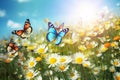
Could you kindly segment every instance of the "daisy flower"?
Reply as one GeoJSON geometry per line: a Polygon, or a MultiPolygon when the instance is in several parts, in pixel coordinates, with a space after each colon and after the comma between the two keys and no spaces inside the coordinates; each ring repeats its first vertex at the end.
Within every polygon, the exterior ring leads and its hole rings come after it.
{"type": "Polygon", "coordinates": [[[40,44],[36,50],[37,53],[46,53],[48,49],[48,48],[45,44],[41,44],[41,46],[40,44]]]}
{"type": "Polygon", "coordinates": [[[113,47],[116,49],[120,47],[118,47],[118,42],[112,42],[111,45],[113,47]]]}
{"type": "Polygon", "coordinates": [[[103,65],[101,68],[101,70],[105,71],[106,69],[107,71],[107,65],[103,65]]]}
{"type": "Polygon", "coordinates": [[[84,66],[82,67],[90,67],[91,64],[90,61],[84,61],[82,65],[84,66]]]}
{"type": "Polygon", "coordinates": [[[118,59],[113,59],[115,60],[111,60],[111,64],[116,67],[120,67],[120,60],[118,59]]]}
{"type": "Polygon", "coordinates": [[[101,52],[105,52],[109,49],[103,45],[101,45],[100,50],[101,52]]]}
{"type": "Polygon", "coordinates": [[[85,56],[81,53],[79,52],[73,55],[73,63],[76,64],[82,64],[85,60],[85,56]]]}
{"type": "Polygon", "coordinates": [[[56,71],[63,72],[67,71],[69,69],[69,65],[65,64],[58,64],[56,67],[56,71]]]}
{"type": "Polygon", "coordinates": [[[32,79],[40,73],[37,71],[32,70],[34,69],[30,69],[26,71],[25,72],[25,77],[27,80],[31,80],[32,79]]]}
{"type": "Polygon", "coordinates": [[[93,70],[94,75],[98,75],[100,72],[100,67],[95,67],[93,70]]]}
{"type": "Polygon", "coordinates": [[[58,64],[59,60],[59,55],[57,54],[51,54],[47,56],[46,59],[47,64],[49,64],[49,67],[54,67],[58,64]]]}
{"type": "Polygon", "coordinates": [[[66,63],[67,64],[71,62],[72,61],[71,57],[67,56],[60,56],[59,59],[59,63],[66,63]]]}
{"type": "Polygon", "coordinates": [[[30,51],[34,50],[35,49],[37,45],[34,43],[33,44],[29,44],[27,47],[27,50],[30,51]]]}
{"type": "Polygon", "coordinates": [[[43,59],[41,57],[37,57],[35,58],[37,62],[39,62],[43,59]]]}
{"type": "Polygon", "coordinates": [[[81,51],[85,51],[87,48],[86,49],[85,45],[82,45],[78,46],[78,49],[81,51]]]}
{"type": "Polygon", "coordinates": [[[115,72],[116,71],[114,66],[112,66],[109,68],[110,72],[115,72]]]}
{"type": "Polygon", "coordinates": [[[77,71],[75,70],[71,70],[73,71],[69,73],[69,76],[70,80],[76,80],[80,77],[77,71]]]}
{"type": "Polygon", "coordinates": [[[35,67],[36,63],[37,63],[35,58],[31,57],[29,57],[31,58],[26,61],[26,64],[28,64],[28,67],[31,68],[35,67]]]}

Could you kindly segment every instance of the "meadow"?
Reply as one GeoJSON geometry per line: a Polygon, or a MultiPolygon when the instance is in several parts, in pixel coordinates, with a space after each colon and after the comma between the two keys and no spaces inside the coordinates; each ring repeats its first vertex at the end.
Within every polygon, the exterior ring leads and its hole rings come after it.
{"type": "Polygon", "coordinates": [[[25,39],[21,39],[21,38],[16,36],[12,36],[8,39],[1,40],[0,45],[0,80],[120,80],[120,17],[113,17],[103,21],[97,22],[90,28],[74,28],[80,26],[69,26],[69,31],[65,36],[62,41],[60,45],[55,45],[55,42],[47,42],[46,37],[47,31],[40,30],[39,32],[33,33],[31,34],[29,38],[25,39]],[[22,47],[14,54],[10,53],[9,54],[6,52],[6,48],[8,43],[11,38],[15,41],[17,45],[22,47]]]}

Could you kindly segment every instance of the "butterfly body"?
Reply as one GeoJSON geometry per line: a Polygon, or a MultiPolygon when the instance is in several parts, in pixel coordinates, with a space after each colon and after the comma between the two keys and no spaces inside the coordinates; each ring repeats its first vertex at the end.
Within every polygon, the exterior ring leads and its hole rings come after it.
{"type": "Polygon", "coordinates": [[[24,26],[24,29],[22,30],[15,30],[11,33],[14,34],[24,39],[29,36],[32,32],[33,29],[32,29],[29,19],[26,19],[24,26]]]}
{"type": "Polygon", "coordinates": [[[57,32],[56,28],[54,26],[51,22],[48,22],[48,27],[49,25],[48,30],[48,32],[46,37],[49,42],[56,40],[56,45],[59,45],[61,43],[62,39],[66,34],[69,30],[68,28],[64,29],[63,29],[59,32],[57,32]]]}

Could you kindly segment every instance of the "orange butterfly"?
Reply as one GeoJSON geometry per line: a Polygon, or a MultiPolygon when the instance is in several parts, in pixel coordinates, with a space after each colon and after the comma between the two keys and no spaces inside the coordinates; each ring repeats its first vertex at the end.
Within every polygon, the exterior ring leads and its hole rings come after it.
{"type": "Polygon", "coordinates": [[[7,48],[7,52],[10,53],[14,54],[19,50],[20,46],[16,46],[15,43],[16,42],[13,42],[12,38],[8,44],[7,48]]]}
{"type": "Polygon", "coordinates": [[[21,37],[23,39],[27,38],[32,32],[33,28],[32,30],[31,24],[29,19],[26,19],[24,26],[24,29],[22,30],[16,30],[12,31],[12,34],[14,34],[21,37]]]}

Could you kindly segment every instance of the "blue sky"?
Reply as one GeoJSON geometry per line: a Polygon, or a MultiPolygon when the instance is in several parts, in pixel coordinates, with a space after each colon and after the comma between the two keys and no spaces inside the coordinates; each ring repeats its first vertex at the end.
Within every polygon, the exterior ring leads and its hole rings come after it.
{"type": "MultiPolygon", "coordinates": [[[[73,17],[75,15],[73,14],[72,14],[77,7],[78,9],[78,5],[82,5],[82,4],[87,2],[91,4],[96,6],[98,10],[105,6],[106,6],[112,10],[112,11],[117,12],[118,8],[116,5],[116,4],[120,3],[120,1],[118,0],[0,0],[0,39],[2,39],[11,35],[11,31],[13,30],[22,29],[24,24],[25,19],[28,18],[30,19],[32,26],[34,31],[36,31],[41,28],[46,29],[47,29],[47,25],[44,21],[45,17],[46,18],[50,19],[50,21],[55,22],[55,21],[66,22],[68,18],[69,17],[73,17]],[[73,16],[69,16],[69,15],[73,15],[73,16]]],[[[74,19],[73,21],[75,21],[74,19]]]]}

